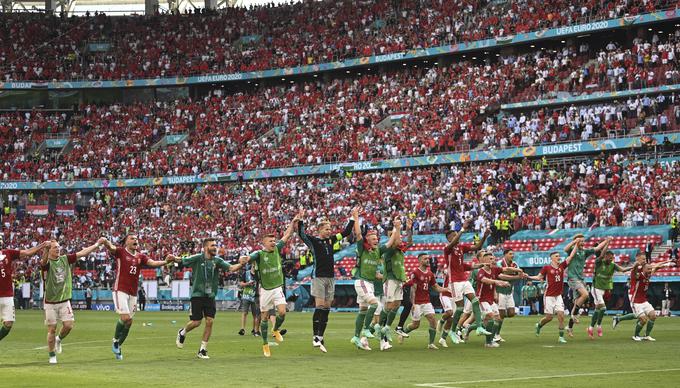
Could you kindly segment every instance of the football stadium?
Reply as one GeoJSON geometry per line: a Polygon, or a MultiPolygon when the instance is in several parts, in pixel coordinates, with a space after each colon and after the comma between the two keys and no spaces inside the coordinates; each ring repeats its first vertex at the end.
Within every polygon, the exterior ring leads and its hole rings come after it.
{"type": "Polygon", "coordinates": [[[680,2],[668,0],[247,0],[0,0],[0,379],[3,387],[115,387],[125,385],[199,387],[497,387],[680,387],[680,299],[680,2]]]}

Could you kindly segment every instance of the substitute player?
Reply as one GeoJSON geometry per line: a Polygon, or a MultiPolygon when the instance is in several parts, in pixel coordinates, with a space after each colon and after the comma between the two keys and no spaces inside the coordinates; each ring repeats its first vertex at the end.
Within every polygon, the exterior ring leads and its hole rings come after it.
{"type": "Polygon", "coordinates": [[[613,289],[613,279],[615,271],[622,272],[626,272],[631,270],[633,266],[624,268],[614,263],[614,254],[610,251],[603,251],[596,260],[592,287],[591,292],[595,306],[590,325],[587,330],[590,339],[594,339],[594,327],[597,326],[597,336],[602,338],[603,332],[601,324],[606,311],[606,307],[604,298],[605,294],[613,289]]]}
{"type": "Polygon", "coordinates": [[[268,341],[268,327],[269,323],[270,309],[275,308],[277,313],[275,322],[272,333],[277,343],[283,342],[283,337],[280,332],[280,328],[285,319],[286,311],[286,300],[283,288],[285,280],[283,272],[281,255],[280,252],[293,234],[295,226],[300,219],[296,216],[291,222],[281,239],[277,242],[274,234],[267,234],[263,237],[261,250],[254,252],[247,258],[251,264],[255,266],[260,284],[260,304],[261,320],[260,327],[263,343],[263,353],[265,357],[271,357],[271,353],[268,341]]]}
{"type": "MultiPolygon", "coordinates": [[[[413,288],[415,294],[413,306],[411,313],[411,323],[402,330],[407,334],[417,329],[420,325],[421,316],[425,316],[429,324],[429,340],[428,349],[438,350],[437,346],[434,344],[436,335],[436,327],[435,312],[430,300],[430,290],[433,289],[440,293],[446,290],[436,283],[435,276],[431,271],[429,266],[430,256],[421,252],[418,256],[419,267],[413,271],[407,284],[413,288]]],[[[398,339],[401,344],[405,336],[399,333],[398,339]]]]}
{"type": "MultiPolygon", "coordinates": [[[[165,260],[172,260],[192,269],[191,304],[191,311],[190,320],[178,333],[175,344],[179,348],[183,348],[187,333],[201,325],[201,321],[205,318],[205,325],[201,344],[196,357],[203,359],[209,359],[207,352],[207,347],[211,334],[216,311],[215,297],[217,293],[220,274],[219,269],[231,272],[235,272],[241,269],[247,261],[247,257],[241,257],[238,264],[231,265],[217,255],[218,248],[215,238],[205,238],[202,242],[203,247],[202,253],[182,258],[169,254],[165,260]]],[[[154,262],[161,265],[165,262],[154,262]]]]}
{"type": "Polygon", "coordinates": [[[327,326],[330,309],[335,293],[334,252],[333,246],[344,238],[349,236],[353,229],[353,220],[350,220],[345,228],[340,234],[331,235],[331,225],[329,221],[323,221],[318,224],[317,229],[318,237],[308,235],[305,231],[304,222],[305,210],[301,209],[296,218],[298,222],[298,233],[300,238],[310,250],[314,258],[313,263],[311,294],[315,299],[315,310],[313,316],[313,346],[319,348],[323,354],[327,352],[323,338],[327,326]]]}
{"type": "Polygon", "coordinates": [[[637,318],[635,330],[632,339],[637,342],[645,340],[650,342],[657,341],[651,335],[657,316],[654,307],[648,302],[647,295],[651,276],[660,269],[665,266],[673,265],[673,261],[669,260],[661,262],[653,265],[646,263],[646,256],[644,252],[641,252],[636,255],[636,261],[632,269],[630,276],[630,280],[629,297],[633,313],[620,317],[614,317],[613,327],[616,328],[621,321],[630,320],[637,318]],[[641,331],[646,324],[646,331],[645,336],[640,336],[641,331]]]}
{"type": "Polygon", "coordinates": [[[564,343],[568,342],[564,338],[564,304],[562,296],[564,285],[564,273],[577,252],[574,248],[564,262],[560,262],[560,255],[557,251],[550,254],[551,264],[543,267],[537,276],[530,276],[527,278],[538,281],[546,280],[547,286],[544,296],[544,317],[535,325],[536,336],[539,336],[542,328],[553,319],[553,315],[557,315],[559,326],[559,332],[558,343],[564,343]]]}
{"type": "Polygon", "coordinates": [[[119,316],[112,341],[112,351],[118,361],[123,359],[121,347],[129,333],[137,307],[137,291],[139,287],[139,279],[142,266],[159,267],[173,261],[169,255],[165,261],[157,261],[149,259],[148,256],[138,251],[139,244],[137,236],[133,234],[126,234],[122,240],[123,246],[116,246],[107,239],[103,239],[103,244],[116,261],[116,276],[113,291],[113,299],[116,312],[119,316]]]}
{"type": "Polygon", "coordinates": [[[610,236],[604,240],[593,249],[588,249],[584,248],[585,239],[583,234],[576,234],[573,239],[565,248],[565,253],[570,254],[572,250],[576,250],[576,253],[568,268],[568,284],[574,299],[569,321],[569,326],[567,330],[570,337],[573,337],[573,324],[579,323],[578,316],[581,307],[588,299],[588,290],[585,283],[583,273],[585,267],[586,259],[599,252],[606,251],[612,239],[610,236]]]}
{"type": "Polygon", "coordinates": [[[449,278],[452,296],[456,306],[453,318],[454,323],[460,322],[459,321],[464,309],[463,299],[466,298],[471,302],[472,310],[474,314],[477,327],[475,332],[479,335],[489,335],[489,332],[482,327],[481,314],[478,298],[475,296],[475,292],[467,277],[465,272],[482,266],[481,264],[473,265],[464,262],[464,254],[470,252],[475,252],[481,249],[490,232],[486,230],[482,238],[474,245],[470,247],[458,245],[461,238],[470,221],[466,221],[458,233],[454,231],[450,231],[445,234],[449,242],[444,251],[445,261],[447,262],[449,270],[449,278]]]}
{"type": "Polygon", "coordinates": [[[382,261],[381,257],[382,253],[386,248],[384,245],[379,246],[379,240],[376,232],[371,230],[367,232],[365,237],[362,236],[358,210],[352,214],[354,225],[354,233],[356,237],[357,257],[356,266],[353,272],[355,277],[354,286],[357,296],[357,301],[359,305],[359,312],[355,321],[355,331],[351,341],[357,348],[364,350],[371,350],[368,343],[368,338],[369,333],[364,329],[370,326],[373,316],[378,307],[379,301],[375,294],[374,283],[379,275],[378,268],[382,261]]]}
{"type": "MultiPolygon", "coordinates": [[[[512,318],[515,316],[514,285],[515,281],[509,280],[510,287],[495,287],[498,295],[498,306],[500,318],[496,334],[493,341],[500,342],[506,342],[500,335],[505,318],[512,318]]],[[[516,262],[514,262],[514,253],[512,249],[505,249],[502,258],[497,264],[498,266],[504,268],[515,268],[520,269],[516,262]]]]}
{"type": "Polygon", "coordinates": [[[259,289],[254,266],[248,265],[242,272],[240,276],[239,285],[241,288],[241,292],[239,310],[242,313],[241,318],[241,328],[238,333],[241,336],[245,335],[245,327],[248,314],[251,313],[253,318],[253,328],[251,332],[252,336],[259,336],[260,318],[259,303],[255,301],[259,299],[259,289]]]}
{"type": "Polygon", "coordinates": [[[480,260],[484,267],[479,269],[477,276],[477,294],[481,303],[481,311],[483,315],[483,321],[489,334],[486,335],[486,347],[491,348],[499,347],[500,345],[494,341],[494,336],[496,335],[500,325],[500,316],[498,306],[495,301],[496,287],[509,287],[510,283],[507,281],[520,279],[524,276],[521,269],[514,267],[499,267],[493,264],[493,255],[487,251],[480,260]]]}
{"type": "MultiPolygon", "coordinates": [[[[12,262],[29,258],[41,251],[45,247],[50,245],[50,242],[44,242],[32,248],[24,250],[6,249],[0,250],[0,321],[2,321],[2,326],[0,326],[0,341],[8,335],[12,328],[15,320],[14,291],[12,262]]],[[[3,237],[0,233],[0,246],[4,245],[3,237]]]]}
{"type": "Polygon", "coordinates": [[[47,340],[50,364],[57,364],[56,354],[62,354],[62,340],[66,338],[72,329],[74,322],[74,316],[70,301],[72,297],[72,266],[79,258],[84,257],[95,251],[105,241],[101,237],[96,243],[74,254],[60,255],[61,246],[55,241],[51,242],[49,246],[45,246],[40,263],[44,285],[44,297],[45,323],[48,328],[47,340]],[[63,323],[60,333],[56,335],[57,322],[63,323]]]}
{"type": "Polygon", "coordinates": [[[381,337],[380,350],[387,350],[391,348],[391,326],[396,316],[403,297],[403,285],[407,280],[405,266],[405,260],[404,253],[412,244],[412,220],[408,217],[406,222],[407,232],[407,241],[402,243],[401,232],[401,221],[399,216],[394,219],[394,225],[391,236],[386,245],[383,255],[386,277],[384,288],[386,299],[385,311],[386,315],[384,321],[381,319],[381,337]]]}

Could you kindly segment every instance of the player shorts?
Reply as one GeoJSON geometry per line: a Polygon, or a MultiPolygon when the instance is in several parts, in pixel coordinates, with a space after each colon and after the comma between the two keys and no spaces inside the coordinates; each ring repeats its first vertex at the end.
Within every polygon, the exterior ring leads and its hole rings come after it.
{"type": "Polygon", "coordinates": [[[0,322],[15,322],[15,314],[14,297],[0,297],[0,322]]]}
{"type": "Polygon", "coordinates": [[[449,311],[453,311],[453,302],[451,297],[449,296],[441,295],[440,293],[440,297],[439,297],[442,308],[444,312],[449,311]]]}
{"type": "Polygon", "coordinates": [[[605,303],[604,298],[605,290],[598,289],[593,287],[591,290],[591,294],[593,298],[595,306],[596,305],[604,305],[605,303]]]}
{"type": "Polygon", "coordinates": [[[564,303],[561,295],[559,296],[544,296],[544,314],[548,314],[553,315],[559,312],[564,312],[565,308],[564,307],[564,303]]]}
{"type": "Polygon", "coordinates": [[[496,303],[481,302],[480,305],[480,309],[483,315],[493,314],[494,315],[498,315],[499,311],[498,304],[496,303]]]}
{"type": "Polygon", "coordinates": [[[59,321],[62,322],[74,321],[74,316],[70,301],[66,301],[59,303],[54,304],[48,303],[44,303],[45,315],[45,325],[56,325],[59,321]]]}
{"type": "Polygon", "coordinates": [[[499,293],[498,296],[498,306],[499,310],[513,310],[514,312],[515,307],[515,303],[514,298],[512,293],[510,294],[505,294],[499,293]]]}
{"type": "Polygon", "coordinates": [[[578,297],[579,294],[576,292],[581,289],[588,291],[586,285],[583,280],[573,279],[569,279],[568,281],[568,285],[569,287],[572,291],[574,295],[574,298],[578,297]]]}
{"type": "Polygon", "coordinates": [[[330,301],[334,299],[335,278],[325,278],[319,277],[312,279],[311,287],[311,294],[314,298],[330,301]]]}
{"type": "Polygon", "coordinates": [[[379,316],[382,312],[386,303],[387,303],[386,297],[383,295],[381,295],[378,302],[378,307],[375,312],[374,314],[375,316],[379,316]]]}
{"type": "Polygon", "coordinates": [[[384,293],[386,298],[386,302],[389,303],[396,301],[403,301],[403,282],[398,280],[392,279],[388,279],[384,284],[384,293]]]}
{"type": "Polygon", "coordinates": [[[465,298],[464,297],[463,302],[464,306],[463,311],[464,314],[472,314],[473,310],[472,307],[472,303],[469,299],[465,298]]]}
{"type": "Polygon", "coordinates": [[[204,318],[214,318],[216,313],[216,304],[214,298],[206,297],[191,297],[191,303],[190,320],[195,321],[200,321],[204,318]]]}
{"type": "Polygon", "coordinates": [[[652,312],[655,311],[652,305],[648,302],[643,302],[645,303],[633,303],[631,306],[632,310],[636,317],[639,317],[643,315],[648,315],[652,312]]]}
{"type": "Polygon", "coordinates": [[[376,299],[374,292],[374,286],[373,282],[361,279],[357,279],[354,283],[354,287],[357,294],[357,301],[360,306],[366,306],[371,304],[371,301],[375,301],[376,299]]]}
{"type": "Polygon", "coordinates": [[[245,299],[241,299],[239,307],[239,311],[247,313],[250,312],[254,315],[258,315],[260,311],[256,301],[252,300],[245,299]]]}
{"type": "Polygon", "coordinates": [[[475,294],[474,290],[470,282],[466,280],[461,282],[454,282],[450,283],[450,287],[453,301],[457,302],[463,299],[465,295],[470,294],[475,294]]]}
{"type": "Polygon", "coordinates": [[[434,308],[430,302],[426,304],[413,304],[411,312],[411,317],[413,321],[420,321],[421,316],[426,316],[430,314],[435,314],[434,308]]]}
{"type": "Polygon", "coordinates": [[[126,314],[130,316],[130,317],[134,317],[137,309],[137,296],[133,296],[123,292],[119,291],[113,291],[113,300],[116,314],[126,314]]]}
{"type": "Polygon", "coordinates": [[[280,305],[286,305],[286,299],[282,287],[278,287],[269,291],[260,287],[260,310],[263,312],[267,312],[271,309],[273,309],[280,305]]]}

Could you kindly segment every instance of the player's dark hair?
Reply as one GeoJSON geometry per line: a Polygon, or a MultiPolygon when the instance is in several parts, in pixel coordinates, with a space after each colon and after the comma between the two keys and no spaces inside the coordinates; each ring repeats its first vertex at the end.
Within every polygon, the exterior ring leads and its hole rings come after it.
{"type": "Polygon", "coordinates": [[[208,238],[204,238],[202,241],[203,246],[204,246],[210,242],[214,242],[217,240],[214,238],[210,237],[208,238]]]}
{"type": "Polygon", "coordinates": [[[121,240],[121,242],[124,246],[125,245],[128,238],[128,237],[136,235],[133,233],[128,233],[126,234],[125,234],[121,240]]]}
{"type": "Polygon", "coordinates": [[[559,256],[559,252],[558,251],[554,251],[552,252],[551,252],[549,256],[551,256],[555,254],[558,254],[559,256]]]}
{"type": "Polygon", "coordinates": [[[453,229],[446,231],[445,233],[445,237],[448,239],[451,234],[456,232],[454,231],[456,230],[451,230],[453,229]]]}
{"type": "Polygon", "coordinates": [[[513,249],[507,248],[508,249],[504,249],[503,252],[504,255],[510,252],[513,252],[513,249]]]}
{"type": "Polygon", "coordinates": [[[420,253],[419,255],[418,253],[417,260],[419,260],[422,258],[420,257],[427,256],[427,254],[425,253],[420,253]]]}

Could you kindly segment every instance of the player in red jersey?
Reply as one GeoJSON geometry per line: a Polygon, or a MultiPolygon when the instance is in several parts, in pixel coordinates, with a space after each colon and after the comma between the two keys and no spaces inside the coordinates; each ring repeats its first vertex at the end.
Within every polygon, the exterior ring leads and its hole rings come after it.
{"type": "Polygon", "coordinates": [[[448,269],[444,273],[444,281],[443,286],[444,290],[440,294],[440,303],[442,307],[443,314],[437,325],[437,332],[441,332],[441,336],[438,343],[443,347],[448,347],[446,339],[448,336],[453,323],[453,300],[449,285],[449,280],[448,269]]]}
{"type": "MultiPolygon", "coordinates": [[[[43,247],[48,246],[51,242],[44,242],[32,248],[24,250],[6,249],[0,250],[0,319],[2,322],[2,326],[0,326],[0,340],[7,336],[13,326],[15,319],[13,272],[13,262],[31,257],[37,254],[43,247]]],[[[2,234],[0,234],[0,246],[4,245],[2,234]]]]}
{"type": "Polygon", "coordinates": [[[494,260],[494,256],[489,252],[485,252],[480,259],[483,266],[477,273],[477,294],[481,304],[481,310],[483,321],[487,331],[485,347],[494,348],[500,346],[498,342],[494,342],[494,337],[497,332],[500,325],[500,318],[498,306],[495,300],[496,292],[496,287],[509,287],[510,283],[507,281],[522,279],[525,275],[521,269],[514,267],[500,267],[495,265],[494,260]]]}
{"type": "Polygon", "coordinates": [[[575,255],[576,249],[573,249],[565,261],[560,262],[560,256],[559,252],[553,252],[550,254],[551,264],[543,267],[537,276],[528,276],[529,279],[540,281],[547,280],[547,287],[544,294],[544,316],[542,320],[536,324],[536,335],[538,336],[543,326],[544,326],[552,320],[554,315],[557,315],[559,326],[559,332],[558,343],[564,343],[568,342],[564,338],[564,304],[562,296],[565,278],[564,273],[575,255]]]}
{"type": "Polygon", "coordinates": [[[116,276],[113,291],[114,304],[116,312],[120,316],[117,322],[111,350],[119,361],[123,359],[121,347],[128,335],[136,310],[139,281],[142,265],[153,268],[162,266],[173,261],[171,256],[166,257],[166,261],[157,261],[149,259],[147,255],[138,251],[139,244],[137,236],[133,234],[126,234],[122,240],[123,246],[117,246],[104,239],[104,245],[113,256],[116,262],[116,276]]]}
{"type": "Polygon", "coordinates": [[[460,246],[459,241],[470,221],[466,221],[458,233],[454,231],[447,231],[446,236],[449,242],[444,250],[445,261],[448,265],[449,271],[449,281],[453,300],[456,306],[453,318],[453,322],[458,322],[463,312],[463,297],[467,298],[471,303],[475,316],[477,327],[476,331],[478,335],[487,335],[490,333],[482,327],[481,314],[479,305],[479,301],[475,295],[474,289],[469,281],[465,272],[475,268],[481,267],[481,263],[475,266],[464,262],[464,253],[479,251],[483,245],[490,232],[486,230],[482,238],[473,246],[460,246]]]}
{"type": "Polygon", "coordinates": [[[613,321],[614,329],[621,321],[637,319],[633,340],[639,342],[644,340],[651,341],[656,341],[650,335],[655,323],[657,317],[656,312],[652,305],[648,302],[647,293],[651,276],[657,271],[663,267],[674,264],[671,260],[664,261],[653,265],[646,263],[646,256],[644,252],[641,252],[636,255],[636,261],[632,269],[630,276],[630,280],[629,297],[633,313],[620,317],[615,317],[613,321]],[[640,332],[645,325],[647,325],[645,336],[641,337],[640,332]]]}
{"type": "MultiPolygon", "coordinates": [[[[435,312],[430,300],[430,289],[434,289],[438,292],[442,292],[446,290],[436,283],[435,276],[431,271],[429,267],[430,257],[428,254],[422,253],[418,255],[419,267],[412,271],[410,278],[405,284],[411,287],[414,291],[415,296],[413,306],[411,313],[411,323],[404,328],[403,332],[407,334],[416,329],[420,326],[421,316],[425,316],[429,323],[429,343],[428,348],[434,350],[438,349],[434,343],[436,335],[436,327],[435,312]]],[[[399,333],[398,338],[399,343],[403,343],[404,336],[399,333]]]]}

